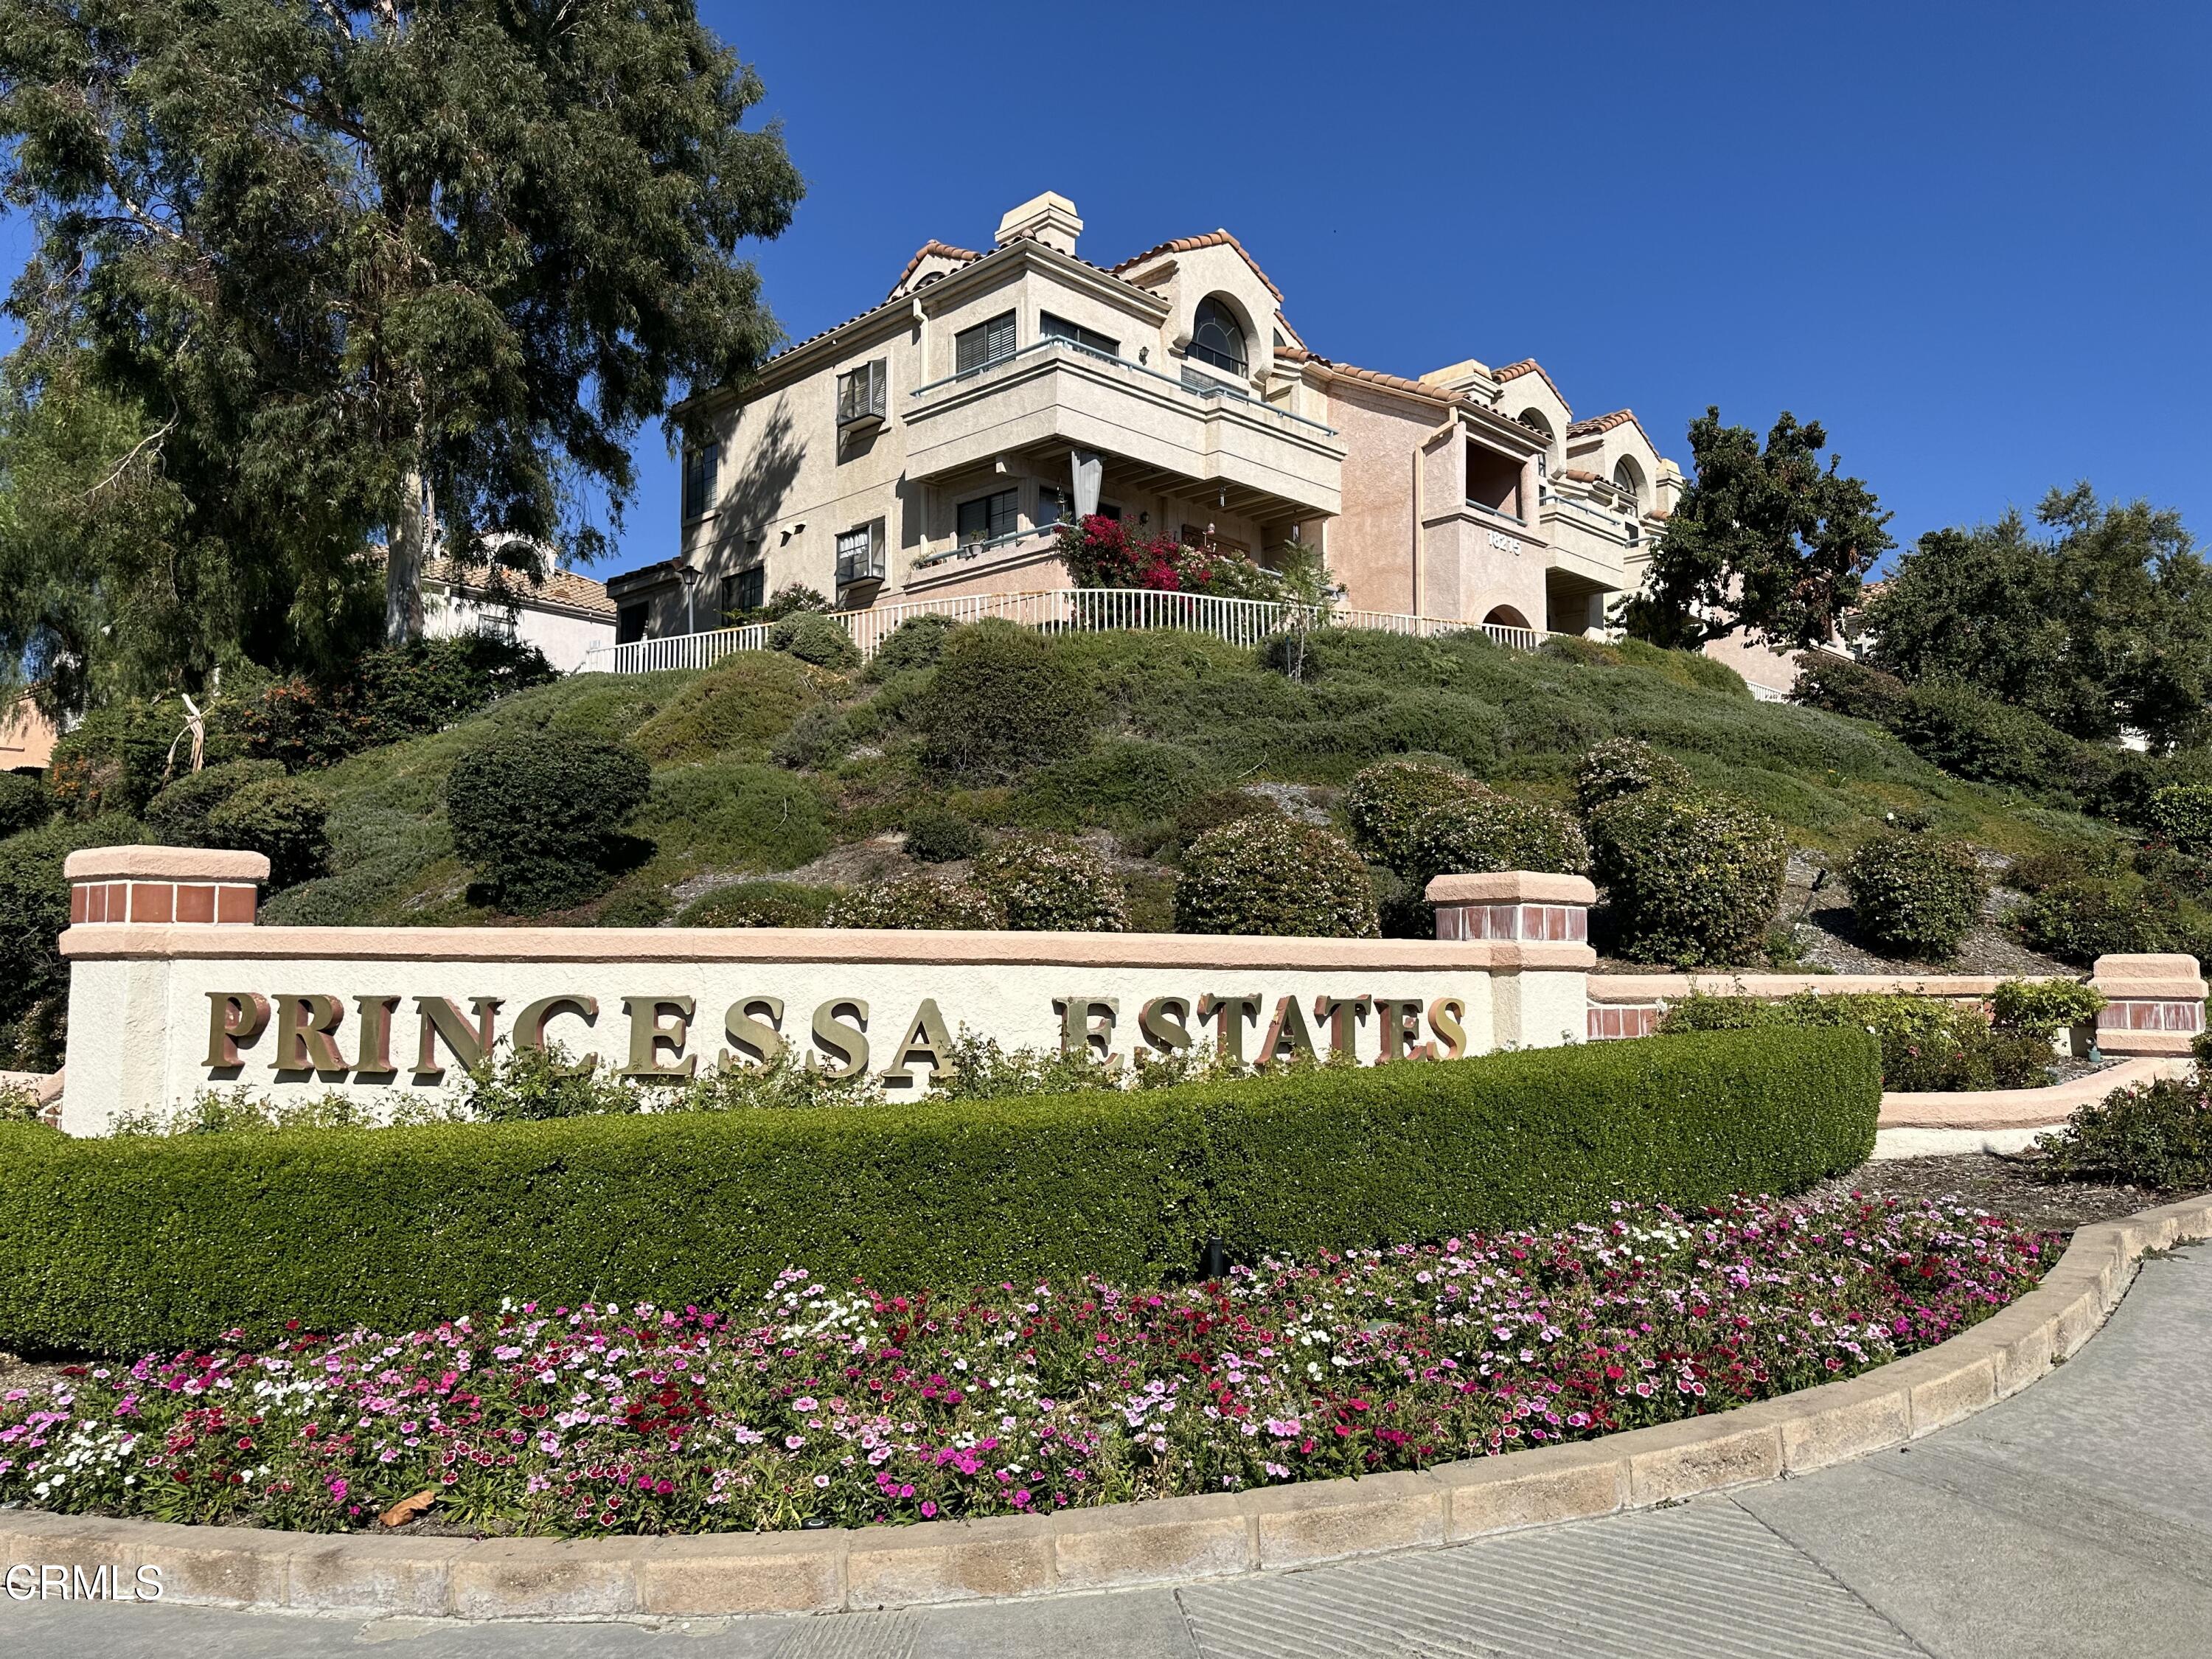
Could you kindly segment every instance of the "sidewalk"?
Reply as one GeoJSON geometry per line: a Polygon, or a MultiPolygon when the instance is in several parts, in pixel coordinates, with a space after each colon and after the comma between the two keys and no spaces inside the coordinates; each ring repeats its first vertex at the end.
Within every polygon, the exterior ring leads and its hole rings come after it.
{"type": "Polygon", "coordinates": [[[1911,1446],[1801,1478],[1654,1511],[1518,1534],[1443,1550],[1310,1571],[1110,1595],[788,1620],[702,1621],[660,1629],[588,1625],[465,1626],[439,1621],[348,1621],[108,1604],[0,1604],[0,1646],[11,1655],[167,1659],[180,1652],[253,1659],[386,1651],[392,1659],[1020,1659],[1076,1648],[1085,1659],[1522,1659],[1525,1656],[1837,1656],[1840,1659],[2015,1659],[2015,1656],[2198,1659],[2212,1655],[2212,1247],[2148,1261],[2111,1322],[2075,1359],[2021,1395],[1911,1446]]]}

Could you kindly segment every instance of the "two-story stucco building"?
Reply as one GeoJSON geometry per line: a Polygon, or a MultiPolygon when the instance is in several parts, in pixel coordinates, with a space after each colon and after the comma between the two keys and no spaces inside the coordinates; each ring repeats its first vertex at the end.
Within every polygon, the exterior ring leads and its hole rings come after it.
{"type": "Polygon", "coordinates": [[[1681,477],[1626,409],[1582,422],[1533,359],[1494,370],[1471,360],[1411,380],[1334,362],[1310,348],[1285,313],[1284,295],[1226,230],[1164,243],[1107,268],[1078,257],[1082,222],[1069,199],[1048,192],[1006,213],[988,252],[930,241],[912,257],[881,305],[780,353],[742,392],[709,395],[694,406],[714,435],[685,451],[678,554],[609,581],[623,641],[710,629],[795,583],[855,608],[969,593],[1033,592],[1067,586],[1051,531],[1065,516],[1105,513],[1147,537],[1163,532],[1267,559],[1288,544],[1320,547],[1354,609],[1574,632],[1601,625],[1607,602],[1637,584],[1650,540],[1681,489],[1681,477]]]}

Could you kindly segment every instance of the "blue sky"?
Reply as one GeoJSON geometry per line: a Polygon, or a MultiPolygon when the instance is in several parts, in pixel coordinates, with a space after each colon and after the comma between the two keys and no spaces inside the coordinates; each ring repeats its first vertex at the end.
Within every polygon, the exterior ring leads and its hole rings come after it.
{"type": "MultiPolygon", "coordinates": [[[[2212,537],[2212,333],[2205,303],[2212,8],[2140,3],[1509,6],[1478,4],[742,5],[703,0],[704,16],[757,68],[811,191],[789,233],[756,252],[773,307],[798,338],[873,305],[923,239],[986,246],[1004,209],[1048,187],[1073,197],[1086,223],[1080,251],[1105,264],[1173,235],[1231,228],[1287,295],[1289,313],[1314,349],[1340,360],[1409,374],[1462,358],[1541,360],[1582,416],[1631,405],[1663,449],[1686,462],[1686,422],[1709,404],[1762,430],[1780,409],[1824,422],[1844,459],[1894,511],[1896,536],[1991,516],[2081,477],[2108,495],[2149,496],[2212,537]]],[[[610,568],[664,556],[674,545],[675,470],[657,428],[639,435],[643,487],[610,568]]],[[[0,254],[21,260],[18,227],[0,254]]]]}

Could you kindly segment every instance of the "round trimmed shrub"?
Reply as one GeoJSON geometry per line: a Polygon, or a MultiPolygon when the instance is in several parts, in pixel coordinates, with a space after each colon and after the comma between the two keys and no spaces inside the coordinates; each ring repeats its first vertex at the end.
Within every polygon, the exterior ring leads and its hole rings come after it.
{"type": "Polygon", "coordinates": [[[2154,791],[2144,815],[2144,828],[2185,854],[2198,856],[2212,851],[2212,784],[2196,783],[2170,786],[2154,791]]]}
{"type": "Polygon", "coordinates": [[[1279,817],[1248,817],[1200,835],[1185,853],[1175,894],[1175,927],[1181,933],[1280,936],[1376,937],[1379,930],[1375,898],[1364,864],[1351,845],[1331,831],[1279,817]]]}
{"type": "Polygon", "coordinates": [[[1504,795],[1479,786],[1464,798],[1434,807],[1416,824],[1399,871],[1419,895],[1435,875],[1515,870],[1572,874],[1586,873],[1590,863],[1589,847],[1580,829],[1565,812],[1504,795]]]}
{"type": "Polygon", "coordinates": [[[920,736],[926,763],[963,778],[1005,780],[1032,767],[1083,752],[1091,745],[1097,711],[1091,694],[1070,663],[1036,635],[1006,623],[985,623],[958,630],[949,637],[929,685],[915,697],[910,717],[920,736]]]}
{"type": "Polygon", "coordinates": [[[2154,953],[2176,948],[2178,931],[2166,915],[2151,902],[2141,878],[2129,875],[2086,875],[2045,886],[2011,914],[2010,922],[2024,943],[2032,949],[2071,964],[2089,967],[2101,955],[2154,953]]]}
{"type": "Polygon", "coordinates": [[[1687,793],[1692,787],[1690,775],[1680,763],[1651,745],[1633,738],[1610,738],[1592,746],[1583,757],[1574,775],[1576,811],[1584,817],[1609,801],[1627,795],[1656,790],[1670,793],[1687,793]]]}
{"type": "Polygon", "coordinates": [[[1887,954],[1924,960],[1949,959],[1978,916],[1986,885],[1972,853],[1964,843],[1922,831],[1890,831],[1876,835],[1858,847],[1842,871],[1853,902],[1860,939],[1887,954]]]}
{"type": "Polygon", "coordinates": [[[1407,758],[1392,758],[1365,768],[1354,776],[1346,794],[1346,808],[1354,844],[1371,858],[1401,872],[1411,867],[1415,835],[1423,820],[1436,808],[1466,800],[1478,786],[1467,775],[1431,763],[1407,758]]]}
{"type": "Polygon", "coordinates": [[[830,705],[818,705],[805,710],[770,746],[770,757],[779,764],[796,770],[821,769],[836,765],[851,747],[846,712],[830,705]]]}
{"type": "Polygon", "coordinates": [[[0,773],[0,839],[42,825],[52,813],[55,803],[39,779],[12,773],[0,773]]]}
{"type": "Polygon", "coordinates": [[[932,667],[939,660],[946,638],[956,625],[947,616],[923,612],[905,619],[883,640],[868,665],[865,678],[877,683],[902,672],[932,667]]]}
{"type": "Polygon", "coordinates": [[[329,803],[315,790],[287,775],[250,781],[207,813],[200,845],[261,853],[270,860],[270,887],[283,889],[326,873],[331,850],[327,831],[329,803]]]}
{"type": "Polygon", "coordinates": [[[1607,910],[1621,954],[1632,959],[1697,965],[1740,963],[1752,958],[1771,922],[1784,880],[1788,842],[1780,826],[1762,814],[1736,803],[1647,792],[1620,797],[1593,812],[1589,823],[1594,878],[1607,891],[1607,910]]]}
{"type": "Polygon", "coordinates": [[[508,737],[464,757],[453,767],[447,788],[447,811],[456,853],[481,874],[496,907],[514,914],[533,915],[579,903],[605,890],[611,866],[629,844],[620,828],[642,805],[650,790],[650,773],[643,757],[629,747],[571,733],[546,732],[508,737]]]}
{"type": "Polygon", "coordinates": [[[1006,927],[1021,931],[1128,932],[1127,895],[1104,861],[1077,842],[1062,837],[1014,832],[1006,835],[976,857],[973,867],[973,883],[1003,910],[1006,927]]]}
{"type": "Polygon", "coordinates": [[[971,883],[933,876],[920,876],[867,885],[842,894],[830,906],[825,924],[833,927],[917,930],[1004,929],[1006,919],[998,903],[971,883]]]}
{"type": "Polygon", "coordinates": [[[690,903],[678,917],[678,926],[719,927],[815,927],[823,926],[825,915],[837,896],[831,890],[790,882],[745,882],[713,890],[690,903]]]}
{"type": "Polygon", "coordinates": [[[248,785],[288,775],[284,766],[273,759],[231,761],[185,775],[165,787],[149,803],[143,818],[155,844],[195,847],[212,845],[205,840],[209,814],[248,785]]]}
{"type": "Polygon", "coordinates": [[[830,616],[813,611],[799,611],[775,623],[768,630],[767,641],[770,650],[786,653],[805,663],[844,673],[859,665],[861,654],[845,628],[830,616]]]}
{"type": "Polygon", "coordinates": [[[1209,791],[1188,800],[1174,814],[1174,844],[1178,856],[1187,853],[1193,843],[1211,830],[1252,817],[1279,817],[1285,816],[1279,804],[1272,799],[1236,787],[1209,791]]]}
{"type": "Polygon", "coordinates": [[[904,849],[909,856],[923,863],[945,863],[973,857],[984,845],[981,829],[966,817],[943,807],[922,806],[909,815],[906,824],[904,849]]]}

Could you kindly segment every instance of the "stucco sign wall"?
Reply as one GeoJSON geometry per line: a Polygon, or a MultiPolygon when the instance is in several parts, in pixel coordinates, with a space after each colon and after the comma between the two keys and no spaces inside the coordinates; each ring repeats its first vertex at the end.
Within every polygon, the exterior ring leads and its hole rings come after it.
{"type": "Polygon", "coordinates": [[[781,1051],[837,1074],[866,1072],[891,1094],[921,1093],[963,1027],[1012,1047],[1086,1048],[1111,1062],[1197,1046],[1251,1061],[1334,1053],[1366,1064],[1578,1041],[1585,1031],[1589,884],[1577,878],[1518,874],[1440,878],[1439,939],[1407,941],[1132,935],[788,929],[261,928],[234,896],[266,873],[254,855],[137,847],[72,855],[73,924],[61,942],[72,969],[64,1129],[96,1134],[116,1113],[170,1109],[205,1089],[243,1085],[278,1097],[341,1090],[383,1102],[448,1090],[500,1047],[553,1043],[642,1081],[674,1083],[713,1066],[758,1064],[781,1051]]]}

